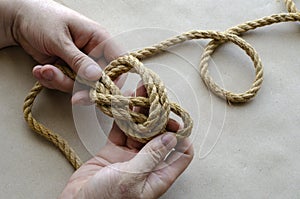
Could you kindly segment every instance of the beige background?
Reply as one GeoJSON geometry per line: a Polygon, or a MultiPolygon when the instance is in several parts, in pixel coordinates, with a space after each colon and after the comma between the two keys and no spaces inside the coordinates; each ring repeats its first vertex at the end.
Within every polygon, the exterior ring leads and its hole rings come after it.
{"type": "MultiPolygon", "coordinates": [[[[243,37],[257,49],[264,65],[265,77],[263,87],[254,101],[242,106],[228,106],[221,100],[209,93],[195,72],[205,41],[183,45],[173,51],[189,61],[181,61],[170,53],[147,62],[162,64],[175,71],[169,72],[163,67],[150,66],[161,75],[172,95],[172,99],[176,100],[191,113],[196,123],[192,136],[195,149],[195,158],[188,169],[162,198],[300,198],[300,138],[299,133],[300,125],[299,84],[300,66],[299,62],[300,40],[300,27],[298,23],[286,23],[256,30],[243,37]],[[184,79],[179,81],[178,76],[184,79]]],[[[35,62],[18,47],[0,50],[1,71],[0,76],[1,105],[0,174],[0,198],[56,198],[74,170],[57,149],[40,137],[31,132],[23,119],[22,110],[23,99],[35,81],[31,74],[31,69],[35,62]]],[[[275,13],[285,12],[283,2],[275,0],[254,0],[250,1],[230,0],[211,1],[207,0],[140,1],[128,0],[104,1],[88,0],[84,1],[72,0],[60,0],[63,4],[91,18],[105,26],[113,35],[117,35],[127,51],[157,42],[177,32],[199,29],[224,30],[239,23],[275,13]],[[131,30],[141,28],[141,35],[147,35],[147,29],[152,34],[138,37],[138,31],[131,30]],[[131,40],[121,41],[131,33],[131,40]]],[[[105,137],[98,134],[91,129],[85,128],[86,132],[75,132],[69,95],[53,91],[45,91],[39,98],[35,106],[34,115],[46,125],[63,135],[85,161],[102,146],[105,137]]],[[[253,78],[252,64],[242,51],[232,45],[225,45],[215,54],[211,69],[214,77],[219,83],[223,80],[226,88],[236,91],[247,89],[253,78]]]]}

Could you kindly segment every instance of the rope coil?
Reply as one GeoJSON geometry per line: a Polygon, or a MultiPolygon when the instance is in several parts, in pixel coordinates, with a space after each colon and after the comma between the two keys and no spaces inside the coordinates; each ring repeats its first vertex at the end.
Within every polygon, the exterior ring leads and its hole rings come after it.
{"type": "MultiPolygon", "coordinates": [[[[176,133],[179,138],[189,137],[193,124],[191,117],[184,109],[177,104],[169,101],[165,87],[159,76],[149,69],[145,67],[141,61],[154,55],[164,51],[170,47],[188,40],[199,39],[212,39],[205,48],[200,60],[200,76],[208,88],[218,96],[225,99],[229,103],[242,103],[247,102],[255,97],[260,88],[263,81],[263,67],[258,54],[253,47],[239,36],[248,31],[265,26],[283,22],[293,22],[300,21],[300,14],[292,0],[283,0],[289,13],[276,14],[252,21],[246,22],[231,28],[223,32],[211,31],[193,30],[171,38],[154,45],[118,58],[110,63],[104,70],[99,81],[94,84],[81,79],[86,84],[91,85],[90,94],[90,98],[95,102],[102,112],[109,116],[114,118],[117,123],[126,135],[141,142],[146,142],[158,135],[165,132],[165,128],[168,121],[170,112],[172,112],[181,117],[184,127],[176,133]],[[254,64],[255,78],[252,84],[248,90],[242,93],[234,93],[223,88],[216,84],[210,76],[208,69],[208,65],[210,58],[217,48],[229,41],[240,47],[250,58],[254,64]],[[148,97],[123,97],[118,87],[112,81],[122,74],[128,72],[133,72],[139,74],[145,86],[148,97]],[[149,108],[149,115],[146,116],[140,113],[134,112],[129,108],[132,106],[139,106],[149,108]]],[[[59,148],[76,170],[82,165],[82,162],[76,153],[60,135],[53,132],[36,120],[32,115],[32,108],[34,101],[43,88],[41,84],[37,82],[31,90],[25,100],[23,109],[24,113],[24,117],[28,124],[36,133],[40,134],[59,148]]],[[[74,80],[76,75],[68,67],[56,66],[67,75],[74,80]]]]}

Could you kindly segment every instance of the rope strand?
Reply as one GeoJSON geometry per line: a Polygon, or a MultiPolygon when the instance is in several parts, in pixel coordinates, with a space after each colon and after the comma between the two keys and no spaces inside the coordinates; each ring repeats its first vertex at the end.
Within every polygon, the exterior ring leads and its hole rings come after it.
{"type": "MultiPolygon", "coordinates": [[[[79,81],[90,86],[90,97],[100,110],[107,115],[114,118],[116,122],[126,135],[134,139],[144,143],[150,140],[154,137],[165,132],[170,112],[173,112],[181,118],[183,122],[183,128],[176,132],[178,138],[188,137],[192,131],[193,123],[189,114],[181,107],[177,104],[169,100],[165,87],[158,75],[151,70],[145,67],[141,61],[164,51],[170,47],[189,40],[200,39],[212,39],[205,48],[200,60],[200,76],[208,88],[218,96],[225,99],[229,103],[244,103],[254,98],[261,87],[263,80],[263,67],[258,54],[252,46],[239,36],[245,32],[277,23],[300,21],[300,14],[292,0],[284,0],[285,5],[289,13],[276,14],[252,21],[246,22],[228,29],[224,32],[196,30],[190,31],[168,39],[152,46],[148,47],[118,58],[114,60],[105,68],[99,81],[95,83],[84,80],[79,77],[79,81]],[[249,56],[253,63],[255,72],[255,78],[252,84],[248,90],[242,93],[234,93],[223,88],[216,84],[209,74],[208,67],[210,58],[217,48],[228,41],[233,43],[241,48],[249,56]],[[129,72],[133,72],[139,74],[147,91],[148,97],[126,97],[122,96],[120,91],[113,81],[122,74],[129,72]],[[149,108],[149,115],[144,115],[140,113],[134,112],[129,108],[133,106],[137,106],[149,108]]],[[[23,109],[24,113],[24,117],[30,127],[37,133],[44,137],[58,147],[75,169],[78,169],[83,163],[75,152],[62,137],[50,130],[35,119],[32,115],[32,108],[34,101],[43,88],[41,84],[37,82],[31,90],[25,100],[23,109]]],[[[76,75],[69,68],[61,66],[56,66],[68,76],[74,80],[76,75]]]]}

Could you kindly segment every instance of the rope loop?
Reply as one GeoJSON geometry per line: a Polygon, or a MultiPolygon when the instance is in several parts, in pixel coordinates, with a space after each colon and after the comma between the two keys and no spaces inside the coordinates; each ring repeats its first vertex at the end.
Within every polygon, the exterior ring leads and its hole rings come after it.
{"type": "Polygon", "coordinates": [[[218,96],[225,99],[230,103],[237,103],[246,102],[253,98],[259,90],[263,81],[263,69],[261,61],[258,54],[254,48],[248,43],[244,40],[236,35],[226,32],[220,33],[222,32],[208,32],[210,33],[207,37],[214,39],[213,41],[217,43],[223,43],[229,41],[240,47],[250,58],[254,64],[255,74],[255,79],[253,83],[250,88],[246,91],[242,93],[234,93],[223,88],[222,88],[216,83],[213,80],[209,75],[208,68],[208,63],[212,53],[211,45],[209,45],[205,48],[205,52],[201,58],[200,67],[200,74],[204,82],[208,88],[218,96]]]}
{"type": "MultiPolygon", "coordinates": [[[[261,27],[283,22],[293,22],[300,21],[300,14],[292,0],[283,0],[289,13],[276,14],[240,24],[223,32],[213,31],[193,30],[168,39],[152,46],[148,47],[118,58],[110,63],[102,73],[100,80],[95,83],[84,80],[79,77],[79,81],[90,86],[90,97],[104,114],[114,118],[116,122],[126,135],[134,139],[144,143],[150,140],[154,137],[165,132],[170,113],[173,112],[181,118],[183,123],[183,128],[176,132],[178,138],[183,138],[187,137],[191,134],[193,123],[191,117],[184,109],[174,102],[169,101],[166,89],[163,83],[157,74],[143,65],[142,60],[164,51],[170,47],[188,40],[197,39],[212,39],[205,48],[200,61],[200,74],[202,79],[209,89],[218,96],[224,98],[229,103],[244,103],[254,98],[261,87],[263,79],[263,69],[261,61],[258,54],[252,46],[239,36],[246,32],[261,27]],[[233,43],[241,48],[250,58],[254,64],[255,78],[252,84],[248,90],[242,93],[235,93],[222,88],[213,81],[208,72],[208,64],[211,57],[217,48],[228,41],[233,43]],[[140,76],[147,91],[147,96],[125,97],[113,81],[122,74],[128,72],[136,73],[140,76]],[[136,106],[144,108],[150,111],[147,115],[131,110],[136,106]]],[[[53,132],[36,120],[32,115],[32,109],[34,101],[43,88],[41,84],[37,82],[33,87],[25,100],[23,109],[24,117],[28,124],[35,132],[44,137],[58,147],[75,169],[79,168],[82,162],[76,153],[60,135],[53,132]]],[[[76,75],[74,72],[67,67],[57,66],[65,74],[74,80],[76,75]]]]}
{"type": "Polygon", "coordinates": [[[167,95],[167,91],[163,83],[160,79],[158,75],[151,70],[145,67],[141,61],[131,55],[126,55],[116,59],[108,65],[104,71],[100,80],[96,84],[95,88],[90,90],[90,97],[104,113],[114,118],[119,127],[127,136],[144,143],[150,140],[154,137],[162,133],[166,132],[166,126],[169,119],[169,115],[171,111],[181,117],[184,123],[184,128],[177,132],[178,137],[185,137],[190,135],[192,127],[192,120],[189,114],[177,104],[170,102],[167,95]],[[147,97],[124,97],[121,93],[118,87],[112,81],[125,72],[130,72],[138,74],[141,78],[147,93],[147,97]],[[135,106],[144,107],[150,111],[147,116],[141,113],[135,112],[129,108],[135,106]]]}

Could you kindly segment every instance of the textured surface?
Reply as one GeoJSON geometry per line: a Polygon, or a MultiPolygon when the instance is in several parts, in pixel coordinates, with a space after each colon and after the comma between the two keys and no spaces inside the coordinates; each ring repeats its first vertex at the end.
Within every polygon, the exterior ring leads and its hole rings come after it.
{"type": "MultiPolygon", "coordinates": [[[[265,67],[265,80],[261,91],[255,100],[249,104],[234,107],[226,106],[223,101],[209,94],[196,74],[187,66],[166,57],[158,57],[156,61],[176,69],[178,73],[183,74],[194,90],[194,98],[198,103],[196,111],[192,99],[185,101],[179,97],[189,94],[190,90],[181,88],[175,84],[168,85],[185,109],[191,112],[192,117],[198,120],[199,125],[195,127],[193,134],[196,156],[190,167],[163,198],[183,198],[187,195],[191,198],[299,198],[300,171],[299,152],[299,115],[300,107],[297,103],[299,98],[299,33],[299,24],[286,24],[265,28],[248,34],[243,37],[257,49],[265,67]],[[220,132],[222,133],[218,142],[211,153],[204,155],[209,152],[220,132]],[[200,153],[201,142],[208,131],[208,135],[200,153]]],[[[55,148],[30,132],[22,119],[21,108],[23,99],[33,82],[29,71],[34,62],[17,48],[0,51],[0,59],[2,68],[1,79],[1,114],[2,138],[0,142],[2,159],[0,179],[3,185],[0,189],[1,198],[55,198],[72,172],[72,168],[55,148]]],[[[188,4],[183,1],[84,1],[86,2],[62,0],[64,4],[103,24],[114,35],[136,28],[157,27],[165,28],[180,32],[192,29],[206,29],[223,30],[242,22],[285,11],[283,2],[272,0],[244,2],[238,0],[213,2],[208,0],[192,1],[188,4]]],[[[36,107],[38,116],[48,125],[62,133],[83,158],[89,156],[80,143],[72,123],[71,108],[68,104],[69,96],[54,92],[45,92],[39,100],[36,107]]],[[[250,60],[238,49],[232,45],[226,45],[219,50],[214,57],[214,64],[218,68],[226,88],[239,91],[245,90],[254,78],[250,60]]],[[[180,53],[190,60],[191,64],[197,67],[200,58],[201,48],[198,53],[182,46],[180,53]]],[[[210,69],[218,82],[218,70],[210,69]]],[[[157,41],[149,39],[150,44],[166,38],[162,34],[157,41]]],[[[169,75],[165,81],[167,86],[174,76],[169,75]]],[[[162,78],[165,74],[159,74],[162,78]]],[[[135,48],[140,44],[135,44],[135,48]]]]}

